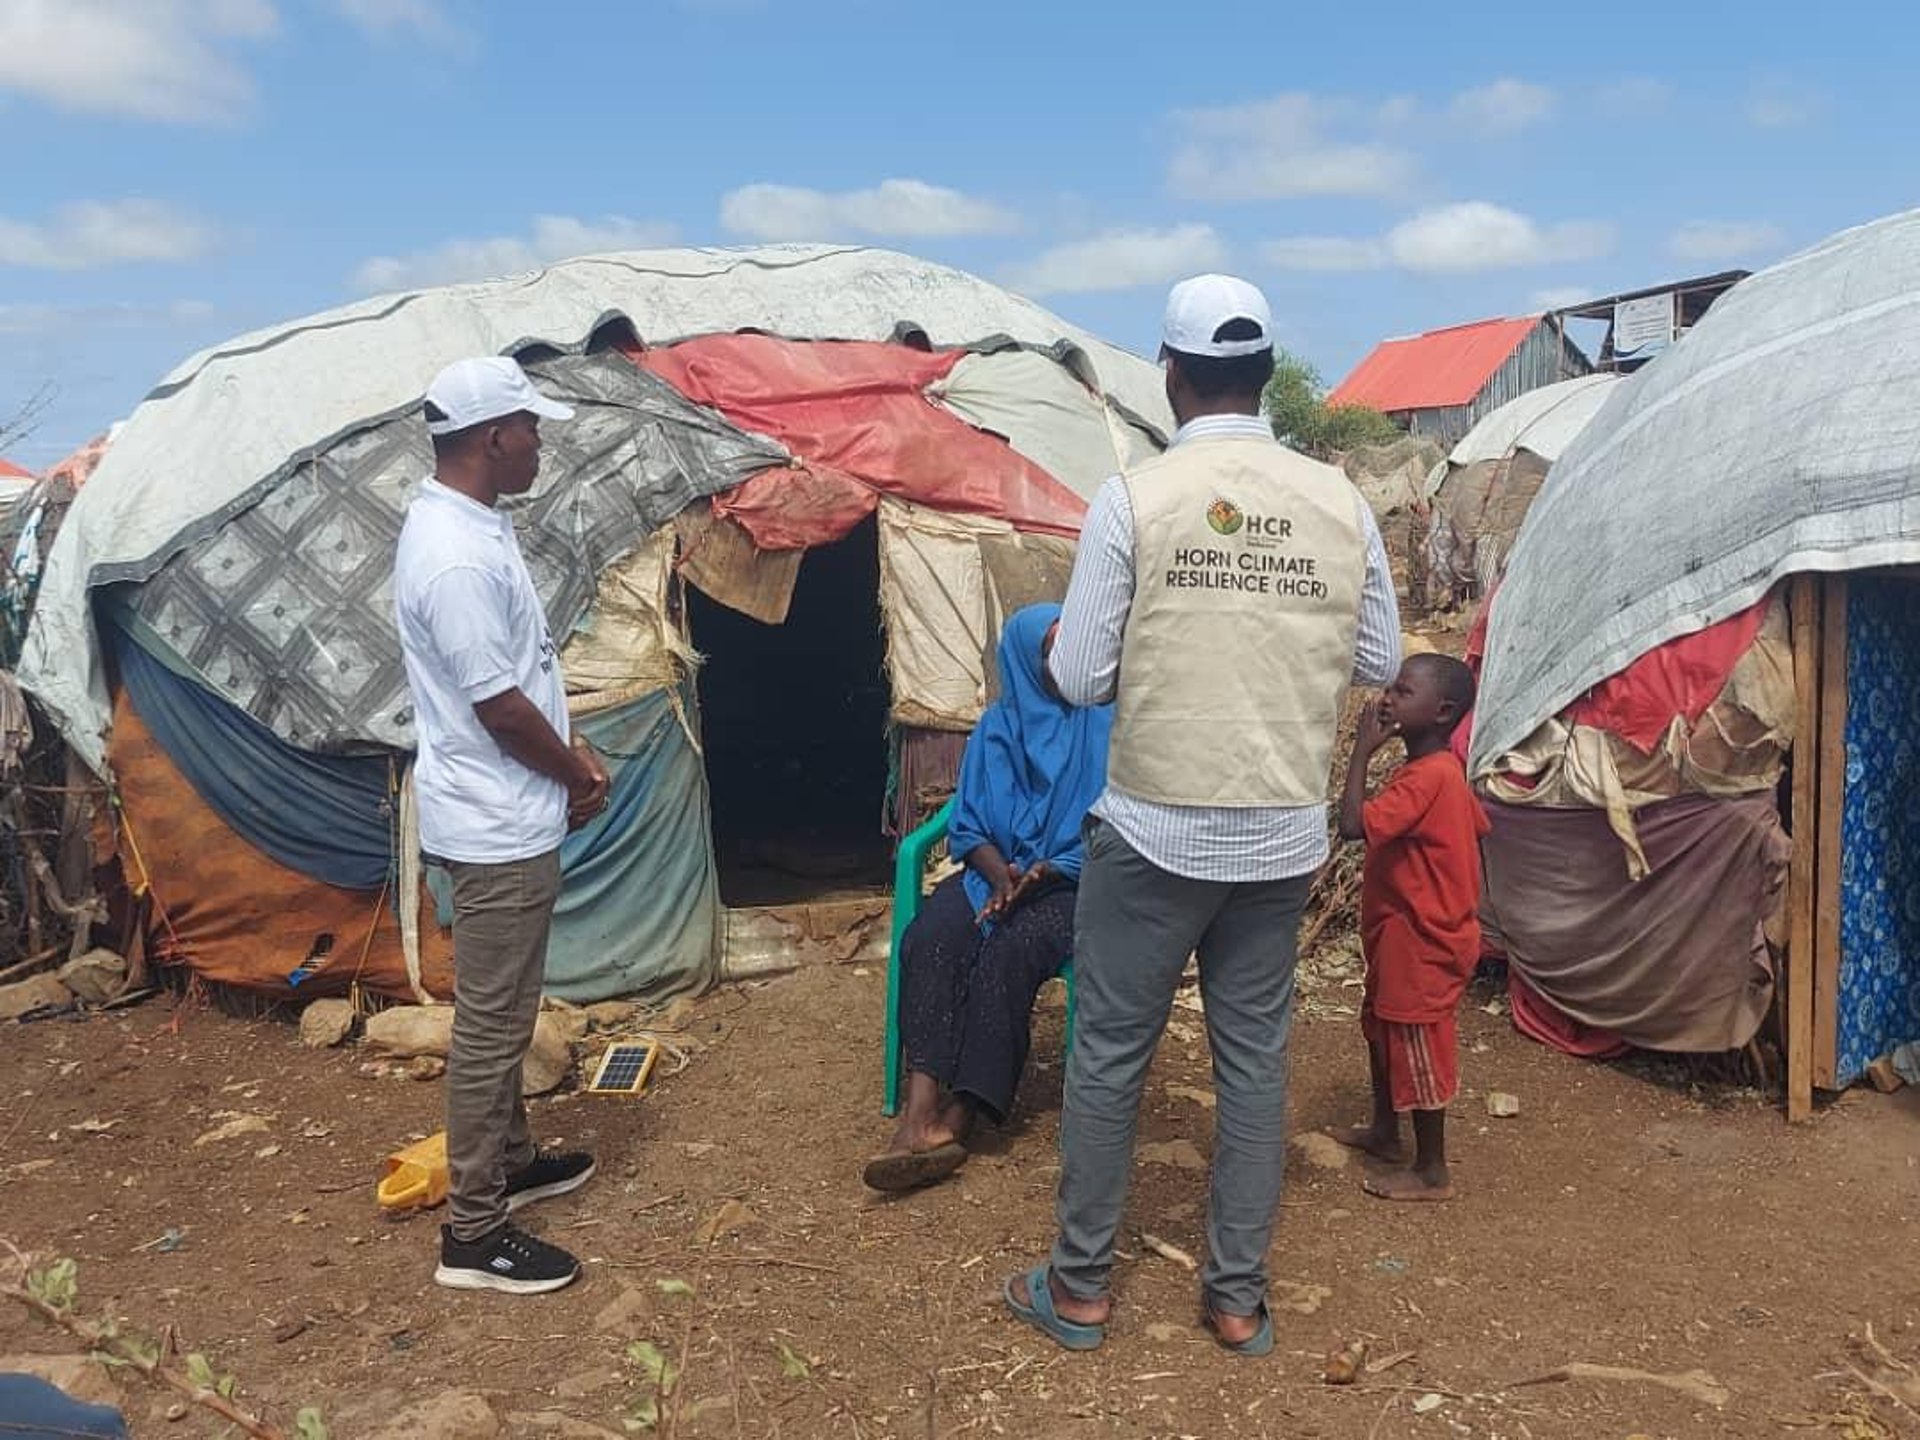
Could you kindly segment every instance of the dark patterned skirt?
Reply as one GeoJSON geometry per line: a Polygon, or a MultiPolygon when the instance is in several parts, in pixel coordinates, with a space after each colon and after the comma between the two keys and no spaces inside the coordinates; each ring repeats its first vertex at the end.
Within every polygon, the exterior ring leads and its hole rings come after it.
{"type": "Polygon", "coordinates": [[[902,945],[902,1032],[908,1070],[932,1075],[950,1090],[973,1101],[997,1124],[1005,1121],[1030,1050],[1030,1015],[1037,992],[1071,956],[1076,892],[1071,885],[1059,885],[1027,901],[983,936],[958,873],[937,885],[904,935],[902,945]]]}

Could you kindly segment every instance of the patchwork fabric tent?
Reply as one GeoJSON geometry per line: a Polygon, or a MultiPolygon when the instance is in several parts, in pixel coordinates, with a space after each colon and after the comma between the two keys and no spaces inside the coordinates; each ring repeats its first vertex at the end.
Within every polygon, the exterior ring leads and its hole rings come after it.
{"type": "Polygon", "coordinates": [[[1914,571],[1920,547],[1920,210],[1844,232],[1742,283],[1676,346],[1616,391],[1552,469],[1521,531],[1491,612],[1470,763],[1498,797],[1487,855],[1490,902],[1519,972],[1570,1018],[1638,1043],[1678,1049],[1739,1045],[1750,1035],[1772,999],[1778,942],[1787,942],[1789,1067],[1843,1084],[1876,1054],[1920,1032],[1920,872],[1910,820],[1920,757],[1911,739],[1920,691],[1914,571]],[[1794,820],[1789,848],[1775,798],[1790,753],[1794,820]],[[1619,706],[1582,740],[1582,716],[1611,697],[1619,706]],[[1564,797],[1540,807],[1509,802],[1556,783],[1564,797]]]}
{"type": "Polygon", "coordinates": [[[1526,392],[1483,417],[1427,477],[1425,494],[1432,508],[1427,543],[1429,600],[1448,598],[1454,603],[1490,592],[1503,570],[1518,530],[1550,467],[1592,419],[1624,377],[1600,372],[1526,392]]]}
{"type": "Polygon", "coordinates": [[[1157,369],[974,277],[879,250],[794,246],[586,256],[519,279],[380,298],[229,342],[192,358],[161,383],[118,433],[48,552],[19,674],[79,756],[119,789],[117,849],[137,888],[151,886],[156,944],[212,978],[274,992],[359,982],[396,995],[446,991],[448,946],[421,866],[407,773],[412,724],[391,614],[390,555],[409,496],[432,464],[418,397],[439,366],[469,353],[515,353],[545,390],[576,406],[575,421],[545,428],[541,479],[515,520],[562,654],[578,725],[610,758],[616,784],[606,817],[567,840],[548,988],[570,1000],[698,986],[716,973],[722,909],[709,806],[748,803],[782,784],[777,756],[728,798],[719,756],[778,751],[784,727],[828,732],[872,720],[876,835],[890,742],[896,792],[950,763],[986,700],[999,621],[1016,606],[1062,591],[1085,501],[1102,477],[1161,448],[1171,427],[1157,369]],[[726,670],[736,640],[756,657],[726,670]]]}

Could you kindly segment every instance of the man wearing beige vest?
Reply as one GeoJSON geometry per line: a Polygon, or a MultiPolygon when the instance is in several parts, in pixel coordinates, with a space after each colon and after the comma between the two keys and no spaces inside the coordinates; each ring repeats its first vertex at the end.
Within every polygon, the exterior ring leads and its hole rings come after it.
{"type": "Polygon", "coordinates": [[[1167,453],[1105,483],[1086,518],[1050,673],[1072,704],[1116,703],[1106,790],[1089,816],[1074,938],[1078,1012],[1063,1104],[1057,1239],[1049,1262],[1005,1283],[1008,1308],[1068,1348],[1091,1349],[1103,1340],[1115,1239],[1125,1202],[1141,1089],[1188,957],[1197,953],[1217,1099],[1202,1315],[1221,1343],[1239,1354],[1268,1354],[1274,1342],[1264,1262],[1284,1176],[1288,1059],[1298,927],[1312,875],[1328,857],[1326,799],[1332,750],[1349,685],[1385,685],[1400,666],[1399,621],[1388,560],[1370,509],[1338,469],[1306,459],[1277,442],[1259,407],[1273,364],[1270,307],[1253,285],[1208,274],[1181,283],[1170,293],[1161,345],[1167,391],[1179,428],[1167,453]]]}

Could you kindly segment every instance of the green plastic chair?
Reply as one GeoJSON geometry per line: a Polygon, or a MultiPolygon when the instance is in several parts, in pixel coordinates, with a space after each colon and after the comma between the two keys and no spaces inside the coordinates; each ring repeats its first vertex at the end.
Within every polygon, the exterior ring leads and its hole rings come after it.
{"type": "MultiPolygon", "coordinates": [[[[901,842],[896,857],[893,892],[891,938],[887,978],[885,1056],[884,1115],[891,1117],[898,1113],[903,1061],[900,1021],[902,938],[922,905],[924,876],[930,851],[945,837],[952,806],[951,800],[901,842]]],[[[1065,1042],[1070,1051],[1077,1007],[1071,956],[1063,964],[1059,973],[1066,990],[1065,1042]]]]}

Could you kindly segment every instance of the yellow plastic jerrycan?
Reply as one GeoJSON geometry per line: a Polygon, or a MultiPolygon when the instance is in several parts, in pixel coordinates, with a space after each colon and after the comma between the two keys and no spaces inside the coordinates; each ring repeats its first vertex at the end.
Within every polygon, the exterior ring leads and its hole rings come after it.
{"type": "Polygon", "coordinates": [[[382,1208],[395,1211],[436,1206],[443,1202],[449,1189],[447,1138],[444,1130],[387,1156],[377,1190],[378,1202],[382,1208]]]}

